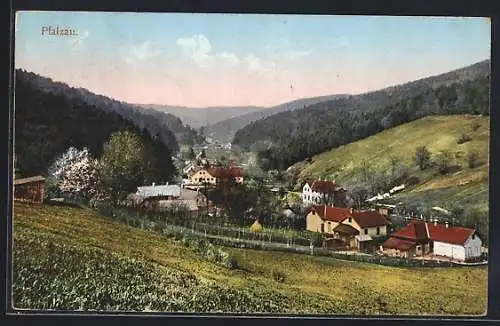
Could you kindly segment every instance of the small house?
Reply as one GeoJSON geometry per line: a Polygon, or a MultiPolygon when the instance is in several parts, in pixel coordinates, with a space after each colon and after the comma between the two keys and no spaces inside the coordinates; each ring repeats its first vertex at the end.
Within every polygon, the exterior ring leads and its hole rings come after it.
{"type": "Polygon", "coordinates": [[[479,236],[474,229],[461,227],[451,226],[447,223],[443,224],[439,224],[435,222],[430,223],[422,220],[413,220],[405,227],[392,234],[380,247],[381,252],[385,254],[404,257],[410,259],[416,256],[421,256],[429,254],[434,256],[443,257],[455,260],[464,261],[477,258],[481,256],[481,248],[482,242],[479,236]]]}
{"type": "Polygon", "coordinates": [[[13,183],[14,187],[14,201],[21,201],[33,203],[42,203],[44,198],[45,192],[45,178],[41,176],[35,176],[31,177],[19,179],[15,179],[13,183]]]}
{"type": "Polygon", "coordinates": [[[333,181],[320,180],[314,181],[309,181],[304,184],[302,191],[302,200],[304,205],[321,204],[332,204],[336,206],[342,206],[345,204],[346,196],[346,190],[339,186],[333,181]]]}
{"type": "Polygon", "coordinates": [[[357,248],[359,250],[369,250],[373,245],[375,239],[387,235],[388,220],[383,215],[376,211],[361,211],[350,208],[343,208],[325,205],[313,205],[309,213],[306,218],[306,230],[325,234],[327,240],[332,239],[341,240],[345,247],[357,248]]]}

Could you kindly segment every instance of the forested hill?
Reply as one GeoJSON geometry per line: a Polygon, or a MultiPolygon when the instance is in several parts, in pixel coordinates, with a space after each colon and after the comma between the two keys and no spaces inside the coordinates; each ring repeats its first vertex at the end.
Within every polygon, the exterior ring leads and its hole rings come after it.
{"type": "Polygon", "coordinates": [[[79,94],[80,90],[72,89],[65,84],[49,82],[45,79],[31,73],[17,70],[15,77],[15,135],[14,142],[16,166],[19,170],[20,175],[25,176],[40,174],[44,175],[56,157],[72,146],[77,148],[88,147],[93,155],[100,156],[104,144],[113,132],[127,130],[141,136],[146,145],[153,150],[156,161],[167,174],[162,176],[168,179],[174,170],[171,157],[173,150],[178,150],[178,145],[174,135],[169,129],[155,125],[147,131],[141,128],[112,109],[106,106],[106,99],[95,96],[86,96],[87,92],[79,94]],[[162,139],[154,137],[158,135],[154,132],[158,132],[162,139]]]}
{"type": "Polygon", "coordinates": [[[179,118],[166,112],[162,112],[151,110],[145,110],[141,107],[112,99],[102,95],[95,94],[83,88],[75,88],[61,82],[53,81],[52,79],[19,69],[16,69],[16,75],[18,79],[26,80],[30,82],[32,87],[46,92],[50,92],[57,95],[62,94],[70,99],[77,99],[89,105],[95,106],[107,111],[115,111],[125,118],[132,121],[138,127],[147,129],[153,135],[159,134],[160,138],[172,151],[176,152],[179,148],[179,144],[193,145],[202,141],[202,137],[191,127],[183,124],[179,118]]]}
{"type": "Polygon", "coordinates": [[[207,128],[207,134],[220,140],[230,142],[237,131],[250,123],[254,121],[268,117],[278,113],[303,108],[310,105],[330,100],[350,96],[343,94],[339,94],[337,95],[332,95],[309,98],[305,98],[281,104],[277,106],[263,109],[256,110],[211,124],[207,128]]]}
{"type": "Polygon", "coordinates": [[[490,84],[490,61],[486,60],[458,70],[377,91],[320,103],[299,110],[284,112],[251,123],[238,131],[235,135],[233,144],[241,146],[244,150],[253,150],[258,152],[263,168],[283,169],[293,164],[325,151],[369,136],[391,127],[430,115],[463,114],[489,114],[490,84]]]}

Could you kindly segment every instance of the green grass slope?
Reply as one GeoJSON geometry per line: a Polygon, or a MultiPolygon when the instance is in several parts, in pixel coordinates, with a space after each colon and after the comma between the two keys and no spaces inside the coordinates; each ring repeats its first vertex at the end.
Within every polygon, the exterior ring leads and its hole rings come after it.
{"type": "Polygon", "coordinates": [[[471,315],[482,314],[486,311],[487,289],[487,268],[396,268],[304,255],[236,249],[230,249],[238,261],[239,269],[229,270],[204,260],[178,241],[110,220],[84,209],[29,205],[16,203],[14,207],[13,276],[13,307],[28,309],[142,311],[225,312],[255,313],[264,312],[284,313],[363,314],[406,314],[471,315]],[[282,271],[286,277],[283,283],[275,282],[271,276],[274,269],[282,271]]]}
{"type": "Polygon", "coordinates": [[[430,116],[387,130],[362,140],[329,151],[313,157],[312,162],[308,164],[302,164],[299,176],[299,185],[309,177],[333,179],[342,184],[351,184],[360,178],[363,162],[367,163],[370,168],[376,171],[386,171],[390,169],[390,160],[392,156],[409,168],[410,175],[420,178],[419,184],[398,195],[399,198],[415,198],[424,196],[433,204],[449,206],[459,203],[463,205],[474,205],[486,211],[488,206],[489,128],[489,117],[466,115],[452,115],[450,116],[430,116]],[[452,164],[461,166],[459,171],[448,175],[440,175],[435,167],[420,172],[415,163],[415,154],[416,148],[425,145],[431,153],[431,160],[437,158],[442,151],[447,151],[451,156],[452,164]],[[479,166],[472,169],[468,167],[467,156],[470,151],[477,151],[479,166]],[[462,144],[458,144],[458,139],[463,134],[470,136],[471,140],[462,144]]]}

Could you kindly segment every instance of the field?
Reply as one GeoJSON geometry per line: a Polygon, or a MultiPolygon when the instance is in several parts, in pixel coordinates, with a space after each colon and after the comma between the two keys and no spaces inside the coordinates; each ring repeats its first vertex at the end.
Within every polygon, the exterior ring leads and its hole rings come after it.
{"type": "Polygon", "coordinates": [[[488,206],[489,144],[489,117],[466,115],[457,115],[453,116],[430,116],[393,128],[389,129],[367,138],[321,154],[313,157],[312,162],[301,167],[299,178],[299,185],[308,177],[333,179],[342,184],[349,184],[356,178],[360,176],[363,162],[368,162],[370,168],[376,171],[389,171],[391,157],[408,167],[411,175],[419,178],[421,182],[409,191],[404,192],[398,197],[403,198],[414,198],[426,196],[431,200],[431,205],[440,205],[451,206],[458,203],[473,205],[483,211],[487,211],[488,206]],[[416,148],[425,145],[431,153],[431,160],[435,159],[443,150],[451,154],[451,164],[461,166],[458,172],[442,176],[435,167],[421,172],[416,166],[414,157],[416,148]],[[470,151],[476,151],[478,155],[478,167],[471,169],[467,166],[467,156],[470,151]],[[470,141],[459,144],[458,140],[463,134],[470,136],[470,141]]]}
{"type": "Polygon", "coordinates": [[[305,255],[227,248],[237,260],[239,269],[228,269],[211,263],[178,241],[107,219],[91,211],[83,209],[46,206],[34,206],[16,203],[14,207],[13,280],[13,304],[15,308],[74,310],[158,311],[313,314],[313,313],[370,315],[385,314],[477,315],[485,313],[487,296],[487,268],[397,268],[305,255]],[[283,282],[275,281],[272,271],[280,271],[284,276],[283,282]]]}

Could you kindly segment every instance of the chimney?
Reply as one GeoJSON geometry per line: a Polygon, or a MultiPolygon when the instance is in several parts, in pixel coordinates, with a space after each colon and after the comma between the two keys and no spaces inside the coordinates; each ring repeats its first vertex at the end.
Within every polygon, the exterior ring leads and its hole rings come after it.
{"type": "Polygon", "coordinates": [[[449,224],[447,220],[445,223],[445,227],[448,228],[449,226],[449,224]]]}
{"type": "Polygon", "coordinates": [[[167,180],[166,185],[169,185],[169,182],[167,180]]]}
{"type": "Polygon", "coordinates": [[[155,185],[154,181],[152,184],[152,187],[156,186],[155,185]]]}
{"type": "Polygon", "coordinates": [[[350,211],[351,215],[353,212],[353,208],[351,206],[350,211]]]}
{"type": "Polygon", "coordinates": [[[327,206],[325,203],[324,208],[324,217],[326,217],[327,206]]]}
{"type": "Polygon", "coordinates": [[[434,219],[434,226],[437,226],[437,219],[434,219]]]}

